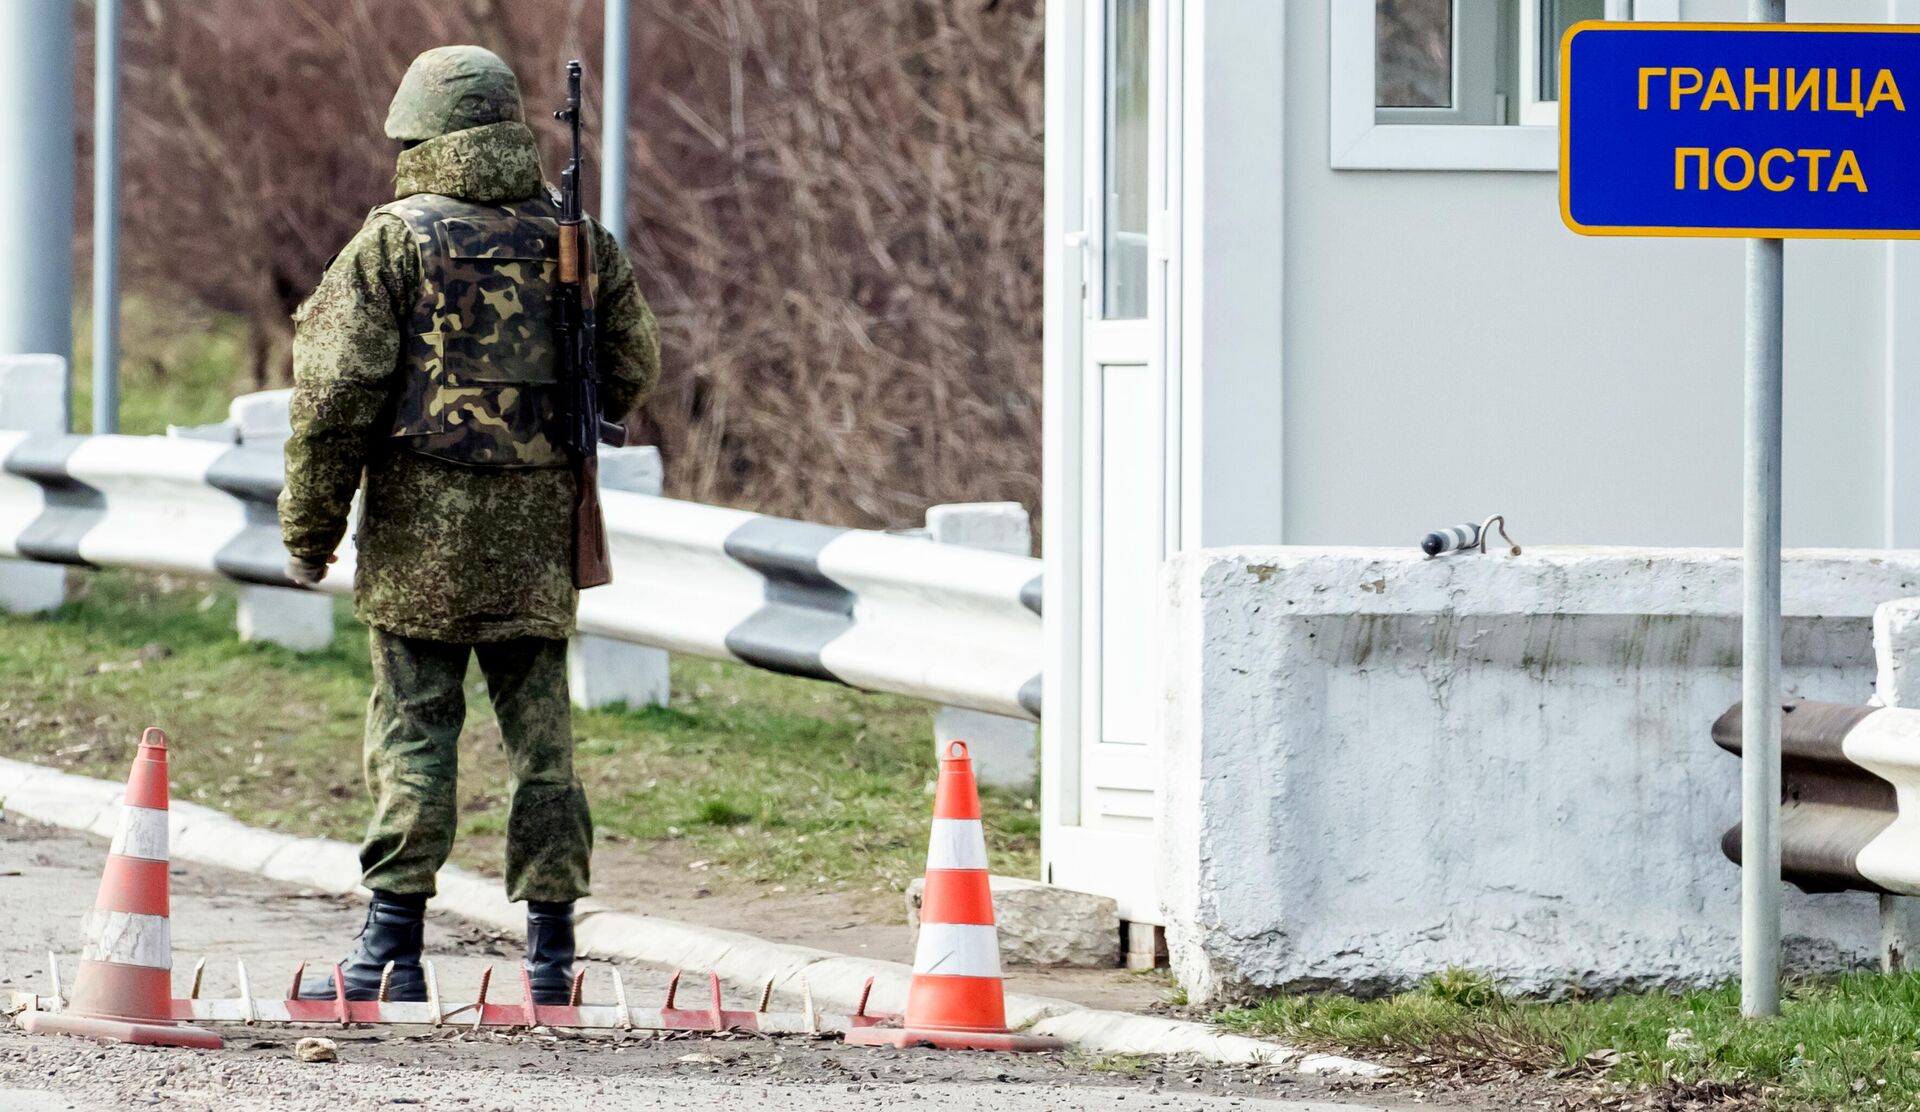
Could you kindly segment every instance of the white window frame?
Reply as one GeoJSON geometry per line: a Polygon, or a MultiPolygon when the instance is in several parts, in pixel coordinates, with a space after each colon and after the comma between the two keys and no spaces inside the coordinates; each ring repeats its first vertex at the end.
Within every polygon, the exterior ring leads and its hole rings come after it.
{"type": "MultiPolygon", "coordinates": [[[[1529,100],[1538,86],[1527,71],[1537,74],[1537,35],[1521,34],[1522,123],[1513,125],[1473,125],[1382,123],[1377,120],[1375,63],[1377,55],[1374,0],[1332,0],[1330,32],[1330,162],[1334,169],[1556,172],[1559,164],[1558,103],[1529,100]]],[[[1679,0],[1608,0],[1608,18],[1675,22],[1679,17],[1679,0]]],[[[1523,33],[1532,27],[1533,0],[1522,0],[1523,33]]]]}

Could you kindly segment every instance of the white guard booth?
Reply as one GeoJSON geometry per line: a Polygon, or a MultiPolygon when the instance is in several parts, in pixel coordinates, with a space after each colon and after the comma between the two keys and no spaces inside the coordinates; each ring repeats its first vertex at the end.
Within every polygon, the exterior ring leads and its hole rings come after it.
{"type": "MultiPolygon", "coordinates": [[[[1502,512],[1523,545],[1729,546],[1740,543],[1742,244],[1727,240],[1579,239],[1558,216],[1557,46],[1562,30],[1582,18],[1743,21],[1746,0],[1049,0],[1046,110],[1045,609],[1049,646],[1044,733],[1043,866],[1051,883],[1112,895],[1130,921],[1165,921],[1153,867],[1160,837],[1167,678],[1158,642],[1165,562],[1186,552],[1246,545],[1413,547],[1426,531],[1502,512]]],[[[1786,543],[1853,549],[1920,545],[1920,243],[1797,241],[1788,245],[1786,543]]],[[[1789,0],[1790,21],[1920,21],[1917,0],[1789,0]]]]}

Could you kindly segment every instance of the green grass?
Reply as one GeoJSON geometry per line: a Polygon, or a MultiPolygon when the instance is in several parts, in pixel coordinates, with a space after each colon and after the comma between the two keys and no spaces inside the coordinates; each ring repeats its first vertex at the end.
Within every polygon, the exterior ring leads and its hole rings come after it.
{"type": "MultiPolygon", "coordinates": [[[[122,303],[121,432],[129,434],[162,434],[168,425],[200,425],[224,420],[232,397],[254,388],[243,380],[246,328],[238,318],[164,306],[133,296],[122,303]]],[[[91,431],[92,366],[90,313],[83,309],[74,316],[73,427],[78,432],[91,431]]]]}
{"type": "MultiPolygon", "coordinates": [[[[369,813],[360,768],[361,722],[370,681],[364,632],[341,602],[336,640],[327,652],[304,656],[235,639],[233,587],[171,577],[107,572],[75,574],[73,601],[45,619],[0,617],[0,754],[110,779],[122,778],[141,727],[160,724],[175,738],[172,763],[176,794],[276,829],[357,841],[369,813]]],[[[707,860],[701,886],[786,884],[790,891],[844,890],[887,918],[905,914],[895,894],[922,871],[935,771],[929,705],[689,658],[675,658],[671,707],[577,714],[578,767],[593,806],[601,853],[625,852],[707,860]]],[[[128,298],[123,312],[122,431],[138,435],[222,420],[233,395],[244,390],[245,329],[240,320],[128,298]]],[[[455,860],[492,872],[504,826],[505,756],[477,674],[469,676],[469,727],[462,743],[462,834],[455,860]]],[[[989,790],[986,801],[990,850],[996,872],[1037,875],[1038,815],[1030,798],[989,790]]],[[[76,313],[74,427],[90,427],[90,332],[86,311],[76,313]]]]}
{"type": "Polygon", "coordinates": [[[1601,1077],[1638,1086],[1675,1086],[1703,1091],[1725,1086],[1769,1107],[1904,1109],[1920,1107],[1920,974],[1892,976],[1861,974],[1790,985],[1780,1019],[1753,1023],[1740,1018],[1737,986],[1680,994],[1649,994],[1553,1003],[1521,1001],[1506,997],[1485,977],[1453,970],[1411,993],[1374,1001],[1292,995],[1217,1016],[1220,1023],[1239,1030],[1357,1051],[1475,1061],[1601,1077]]]}
{"type": "MultiPolygon", "coordinates": [[[[338,635],[328,651],[304,656],[235,639],[233,588],[171,577],[95,571],[73,576],[73,599],[49,617],[0,617],[0,754],[112,780],[122,778],[141,727],[159,724],[174,738],[172,763],[176,796],[220,808],[246,821],[286,831],[358,840],[368,812],[360,768],[360,730],[369,681],[364,632],[341,602],[338,635]]],[[[844,891],[873,914],[902,915],[895,894],[922,871],[935,770],[929,705],[715,662],[675,658],[671,707],[578,713],[578,768],[594,808],[602,853],[670,851],[672,858],[705,858],[705,886],[785,883],[791,891],[844,891]]],[[[455,859],[491,872],[498,864],[485,836],[504,833],[505,756],[477,674],[469,675],[469,727],[462,743],[462,834],[475,835],[455,859]]],[[[989,846],[996,872],[1036,875],[1039,816],[1025,796],[987,792],[989,846]]]]}

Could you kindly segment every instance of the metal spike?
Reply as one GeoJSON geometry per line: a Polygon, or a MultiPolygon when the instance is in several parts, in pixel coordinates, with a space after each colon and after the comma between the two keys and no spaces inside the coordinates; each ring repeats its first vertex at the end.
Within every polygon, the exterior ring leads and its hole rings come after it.
{"type": "MultiPolygon", "coordinates": [[[[250,980],[244,960],[236,960],[236,972],[242,1005],[244,1022],[250,1026],[257,1018],[255,1003],[251,990],[250,980]]],[[[198,972],[196,968],[196,986],[198,982],[198,972]]]]}
{"type": "Polygon", "coordinates": [[[577,970],[572,982],[569,997],[569,1007],[579,1007],[582,1001],[583,985],[586,974],[586,969],[582,968],[577,970]]]}
{"type": "Polygon", "coordinates": [[[442,1023],[443,1015],[436,973],[432,961],[423,959],[422,963],[431,1015],[431,1022],[435,1027],[442,1023]]]}
{"type": "Polygon", "coordinates": [[[681,975],[681,971],[676,969],[670,977],[662,1010],[667,1011],[675,1011],[675,999],[677,988],[681,975]]]}
{"type": "Polygon", "coordinates": [[[761,1013],[768,1013],[774,990],[775,978],[770,977],[764,985],[757,1010],[761,1013]]]}
{"type": "Polygon", "coordinates": [[[286,999],[290,1000],[298,998],[300,986],[303,980],[306,964],[303,960],[296,968],[286,999]]]}
{"type": "Polygon", "coordinates": [[[859,997],[855,1015],[859,1017],[865,1017],[869,999],[874,983],[874,978],[870,976],[866,979],[859,997]]]}
{"type": "Polygon", "coordinates": [[[715,1032],[724,1031],[726,1026],[722,1002],[722,985],[717,973],[710,971],[711,1019],[715,1032]]]}
{"type": "Polygon", "coordinates": [[[626,992],[619,968],[615,966],[612,970],[615,997],[620,1011],[620,1026],[623,1031],[631,1030],[633,1025],[626,992]]]}
{"type": "Polygon", "coordinates": [[[801,979],[802,995],[805,1021],[810,1034],[820,1034],[819,1020],[809,982],[803,975],[801,979]]]}
{"type": "Polygon", "coordinates": [[[342,963],[336,963],[333,967],[333,980],[338,1018],[341,1028],[350,1027],[350,1012],[346,995],[342,963]]]}
{"type": "Polygon", "coordinates": [[[383,1004],[389,1002],[389,996],[391,977],[395,962],[390,959],[383,967],[377,993],[377,1002],[383,1004]]]}
{"type": "Polygon", "coordinates": [[[484,967],[480,980],[477,1000],[475,1006],[475,1018],[471,1028],[474,1033],[478,1033],[484,1020],[488,989],[492,973],[492,965],[484,967]]]}
{"type": "Polygon", "coordinates": [[[528,1028],[541,1027],[538,1010],[531,985],[530,971],[523,962],[519,967],[523,1004],[523,1017],[528,1028]]]}
{"type": "Polygon", "coordinates": [[[57,956],[50,949],[47,953],[48,965],[52,988],[52,998],[57,1006],[64,1005],[65,1000],[57,956]]]}
{"type": "Polygon", "coordinates": [[[197,1000],[202,989],[203,978],[206,961],[204,956],[197,959],[193,968],[191,983],[188,999],[197,1000]]]}

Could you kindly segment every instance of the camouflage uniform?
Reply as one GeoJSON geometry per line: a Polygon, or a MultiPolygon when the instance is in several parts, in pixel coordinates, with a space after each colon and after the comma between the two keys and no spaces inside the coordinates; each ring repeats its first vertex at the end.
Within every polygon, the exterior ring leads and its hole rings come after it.
{"type": "MultiPolygon", "coordinates": [[[[280,509],[284,543],[295,564],[322,566],[344,534],[354,493],[363,491],[357,544],[356,613],[370,627],[375,678],[365,737],[366,773],[377,807],[361,854],[367,887],[397,894],[430,893],[454,831],[456,743],[464,715],[462,686],[470,653],[478,655],[512,764],[507,865],[509,896],[563,902],[586,894],[592,825],[575,775],[564,654],[578,603],[571,579],[571,473],[551,434],[558,362],[546,312],[556,261],[553,206],[510,71],[493,55],[469,46],[429,51],[409,70],[387,124],[390,137],[418,141],[398,157],[395,202],[375,210],[295,315],[293,426],[280,509]]],[[[602,410],[616,421],[643,401],[659,374],[658,329],[625,257],[609,233],[593,225],[602,410]]]]}

